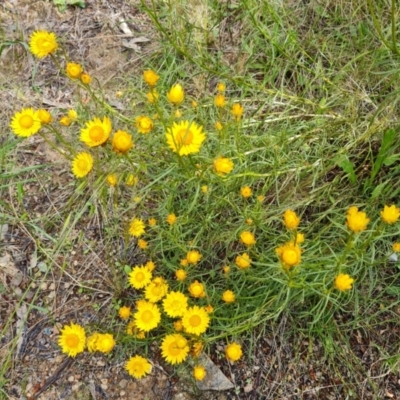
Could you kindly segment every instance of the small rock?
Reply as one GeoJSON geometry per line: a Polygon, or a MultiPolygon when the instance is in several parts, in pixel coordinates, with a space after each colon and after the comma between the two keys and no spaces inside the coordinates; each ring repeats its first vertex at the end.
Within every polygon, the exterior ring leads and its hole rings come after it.
{"type": "Polygon", "coordinates": [[[250,383],[246,385],[243,389],[245,393],[248,393],[252,391],[253,389],[253,385],[254,384],[250,383]]]}
{"type": "Polygon", "coordinates": [[[68,378],[68,382],[72,383],[72,381],[73,383],[75,379],[74,376],[69,376],[68,378]]]}
{"type": "Polygon", "coordinates": [[[119,395],[120,393],[120,397],[121,397],[125,396],[126,392],[123,390],[121,391],[120,391],[119,395]]]}
{"type": "Polygon", "coordinates": [[[100,385],[103,390],[107,390],[108,389],[108,385],[106,384],[102,384],[100,385]]]}
{"type": "Polygon", "coordinates": [[[51,291],[47,296],[47,298],[51,299],[55,298],[56,294],[56,291],[51,291]]]}
{"type": "Polygon", "coordinates": [[[71,388],[73,392],[75,392],[79,390],[82,384],[82,382],[78,382],[74,384],[74,386],[73,384],[71,388]]]}
{"type": "Polygon", "coordinates": [[[119,383],[119,385],[122,389],[126,388],[127,384],[128,386],[128,381],[126,379],[122,379],[119,383]]]}
{"type": "Polygon", "coordinates": [[[49,289],[49,290],[53,290],[51,291],[55,290],[56,286],[54,282],[50,284],[49,289]]]}
{"type": "Polygon", "coordinates": [[[99,366],[105,366],[106,364],[107,363],[103,360],[98,360],[100,361],[97,361],[96,365],[99,366]]]}

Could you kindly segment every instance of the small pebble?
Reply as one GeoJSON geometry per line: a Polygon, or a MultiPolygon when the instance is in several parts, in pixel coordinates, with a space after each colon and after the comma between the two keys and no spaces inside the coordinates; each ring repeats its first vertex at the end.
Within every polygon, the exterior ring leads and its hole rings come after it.
{"type": "Polygon", "coordinates": [[[74,376],[69,376],[68,378],[68,382],[74,382],[75,379],[74,376]]]}
{"type": "Polygon", "coordinates": [[[103,390],[107,390],[108,389],[108,385],[106,384],[102,384],[100,385],[103,390]]]}
{"type": "Polygon", "coordinates": [[[126,392],[123,390],[119,392],[119,393],[121,397],[124,396],[125,396],[126,392]]]}
{"type": "Polygon", "coordinates": [[[119,386],[124,389],[124,387],[125,389],[128,383],[128,381],[124,379],[123,379],[119,382],[119,386]]]}
{"type": "Polygon", "coordinates": [[[50,284],[49,289],[50,290],[55,290],[56,286],[54,282],[50,284]]]}

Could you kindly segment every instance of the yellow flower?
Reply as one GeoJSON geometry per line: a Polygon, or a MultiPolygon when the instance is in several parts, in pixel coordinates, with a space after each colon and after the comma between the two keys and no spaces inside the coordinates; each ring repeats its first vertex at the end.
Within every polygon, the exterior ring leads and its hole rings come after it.
{"type": "Polygon", "coordinates": [[[152,368],[150,362],[146,359],[138,355],[132,357],[127,361],[125,365],[125,369],[128,373],[128,374],[137,379],[141,379],[142,378],[151,372],[152,368]]]}
{"type": "Polygon", "coordinates": [[[242,355],[242,352],[241,345],[237,343],[234,342],[226,346],[225,351],[226,358],[231,361],[236,361],[240,359],[242,355]]]}
{"type": "Polygon", "coordinates": [[[85,346],[86,342],[86,336],[85,331],[83,327],[77,324],[72,323],[69,325],[67,325],[62,328],[59,338],[58,343],[63,353],[71,357],[74,357],[78,354],[84,351],[85,346]]]}
{"type": "Polygon", "coordinates": [[[139,239],[137,243],[139,248],[143,250],[147,248],[148,247],[148,243],[147,241],[143,239],[139,239]]]}
{"type": "Polygon", "coordinates": [[[129,284],[136,289],[141,289],[148,285],[150,282],[152,277],[152,273],[150,272],[146,266],[135,266],[132,270],[129,275],[129,284]]]}
{"type": "Polygon", "coordinates": [[[81,75],[83,71],[83,69],[81,65],[76,63],[68,62],[66,68],[66,74],[69,78],[74,79],[80,78],[81,75]]]}
{"type": "Polygon", "coordinates": [[[222,108],[223,107],[226,105],[226,100],[224,95],[219,93],[219,94],[216,95],[214,102],[216,107],[222,108]]]}
{"type": "Polygon", "coordinates": [[[390,206],[385,205],[383,210],[380,212],[382,220],[387,223],[390,224],[397,222],[400,216],[400,208],[397,208],[394,204],[390,206]]]}
{"type": "Polygon", "coordinates": [[[247,198],[251,197],[252,193],[252,189],[248,186],[245,186],[240,189],[241,196],[245,198],[247,198]]]}
{"type": "Polygon", "coordinates": [[[223,265],[223,269],[222,267],[224,274],[228,274],[230,271],[230,266],[226,266],[228,265],[224,266],[223,265]]]}
{"type": "Polygon", "coordinates": [[[107,175],[106,179],[109,186],[114,187],[116,186],[118,182],[118,178],[116,174],[110,174],[108,175],[107,175]]]}
{"type": "Polygon", "coordinates": [[[184,99],[184,92],[183,87],[179,84],[175,84],[175,86],[174,84],[168,93],[167,92],[167,97],[168,101],[174,105],[178,105],[182,103],[184,99]]]}
{"type": "Polygon", "coordinates": [[[139,203],[141,201],[141,197],[139,196],[135,196],[133,199],[133,200],[135,203],[139,203]]]}
{"type": "Polygon", "coordinates": [[[124,154],[134,147],[134,144],[132,140],[132,136],[128,133],[125,131],[119,130],[114,134],[112,142],[112,150],[119,154],[124,154]]]}
{"type": "Polygon", "coordinates": [[[155,218],[150,218],[148,221],[149,226],[152,227],[156,226],[157,222],[155,218]]]}
{"type": "Polygon", "coordinates": [[[187,274],[185,270],[181,269],[179,269],[175,271],[175,275],[177,280],[179,281],[183,281],[187,278],[187,274]]]}
{"type": "Polygon", "coordinates": [[[355,280],[349,276],[351,275],[341,273],[335,277],[334,286],[334,287],[340,291],[344,291],[352,289],[352,285],[354,281],[355,280]]]}
{"type": "Polygon", "coordinates": [[[294,244],[293,242],[289,242],[279,247],[276,250],[276,251],[281,261],[285,266],[285,267],[290,268],[299,264],[300,264],[301,260],[301,250],[299,246],[294,244]]]}
{"type": "Polygon", "coordinates": [[[149,117],[145,116],[139,116],[135,118],[135,126],[139,132],[143,134],[147,134],[152,131],[154,127],[154,123],[153,122],[149,117]]]}
{"type": "Polygon", "coordinates": [[[185,259],[187,258],[183,259],[180,261],[180,265],[184,267],[187,267],[189,264],[187,259],[185,259]]]}
{"type": "Polygon", "coordinates": [[[32,108],[25,108],[20,111],[15,113],[11,121],[10,126],[13,131],[15,135],[22,137],[29,137],[35,134],[40,130],[41,126],[41,121],[38,112],[32,108]]]}
{"type": "Polygon", "coordinates": [[[233,303],[235,301],[236,297],[233,291],[229,290],[227,290],[223,292],[222,296],[222,300],[227,303],[233,303]]]}
{"type": "Polygon", "coordinates": [[[90,84],[92,80],[91,76],[87,73],[85,72],[83,72],[80,77],[82,83],[86,85],[90,84]]]}
{"type": "Polygon", "coordinates": [[[131,313],[131,311],[130,307],[125,306],[121,306],[123,307],[120,307],[118,313],[120,318],[124,320],[129,318],[131,313]]]}
{"type": "Polygon", "coordinates": [[[217,91],[220,92],[225,92],[226,88],[225,84],[221,82],[219,82],[217,86],[217,91]]]}
{"type": "Polygon", "coordinates": [[[249,247],[250,246],[254,245],[256,242],[256,240],[254,234],[249,231],[245,231],[240,234],[240,239],[243,244],[249,247]]]}
{"type": "Polygon", "coordinates": [[[158,100],[159,96],[158,92],[155,90],[150,91],[152,92],[148,92],[146,96],[149,103],[153,104],[158,100]]]}
{"type": "Polygon", "coordinates": [[[143,72],[143,78],[144,80],[150,87],[154,87],[157,83],[160,77],[152,70],[146,70],[144,71],[143,72]]]}
{"type": "Polygon", "coordinates": [[[163,301],[163,306],[165,313],[169,316],[173,318],[175,317],[179,317],[183,316],[186,311],[188,304],[188,298],[182,293],[178,291],[177,292],[171,291],[167,295],[163,301]]]}
{"type": "Polygon", "coordinates": [[[145,332],[142,331],[136,326],[135,321],[130,321],[127,326],[126,331],[126,333],[135,337],[138,339],[144,339],[145,337],[145,332]]]}
{"type": "Polygon", "coordinates": [[[187,260],[189,264],[193,264],[195,265],[199,262],[202,257],[202,255],[196,250],[191,250],[187,253],[186,257],[186,261],[187,260]]]}
{"type": "Polygon", "coordinates": [[[182,112],[178,109],[177,109],[174,114],[175,117],[177,118],[181,118],[182,116],[182,112]]]}
{"type": "Polygon", "coordinates": [[[74,158],[72,162],[72,172],[76,178],[81,178],[85,176],[92,170],[93,166],[93,158],[90,153],[84,152],[82,152],[77,154],[74,158]]]}
{"type": "Polygon", "coordinates": [[[133,174],[129,173],[126,178],[126,185],[131,186],[136,185],[138,182],[138,177],[134,176],[133,174]]]}
{"type": "Polygon", "coordinates": [[[154,262],[152,261],[148,261],[145,265],[145,266],[151,273],[155,268],[156,266],[154,262]]]}
{"type": "Polygon", "coordinates": [[[115,346],[116,343],[114,339],[112,334],[98,334],[96,342],[96,350],[105,354],[107,354],[111,352],[115,346]]]}
{"type": "Polygon", "coordinates": [[[189,347],[187,341],[181,334],[177,333],[168,335],[164,338],[160,347],[161,349],[163,358],[170,364],[178,364],[184,361],[187,357],[189,352],[189,347]]]}
{"type": "Polygon", "coordinates": [[[193,375],[195,379],[200,381],[204,379],[206,376],[206,370],[203,366],[199,365],[193,368],[193,375]]]}
{"type": "Polygon", "coordinates": [[[262,203],[264,201],[265,197],[264,195],[258,195],[257,197],[257,201],[260,203],[262,203]]]}
{"type": "Polygon", "coordinates": [[[221,122],[217,121],[215,124],[215,128],[219,131],[221,131],[223,128],[223,126],[221,122]]]}
{"type": "Polygon", "coordinates": [[[144,222],[141,219],[135,218],[131,221],[129,229],[130,236],[131,235],[135,237],[140,237],[144,232],[145,234],[145,226],[144,222]]]}
{"type": "Polygon", "coordinates": [[[395,242],[392,247],[393,249],[393,251],[398,252],[400,252],[400,244],[399,242],[395,242]]]}
{"type": "Polygon", "coordinates": [[[110,135],[112,128],[111,121],[108,117],[104,117],[102,122],[99,118],[95,117],[94,119],[86,123],[86,127],[81,129],[80,140],[90,147],[93,147],[101,145],[107,141],[110,135]]]}
{"type": "Polygon", "coordinates": [[[367,216],[365,212],[360,212],[357,207],[353,206],[352,205],[347,212],[347,225],[350,230],[356,233],[358,233],[366,229],[368,224],[370,220],[367,216]]]}
{"type": "Polygon", "coordinates": [[[173,152],[177,152],[181,156],[199,152],[202,144],[206,137],[202,130],[202,126],[197,125],[196,123],[186,120],[178,123],[174,122],[171,128],[167,128],[166,137],[168,146],[173,152]]]}
{"type": "Polygon", "coordinates": [[[97,340],[100,334],[96,332],[95,332],[87,338],[86,343],[87,348],[89,352],[93,352],[97,351],[97,340]]]}
{"type": "Polygon", "coordinates": [[[52,117],[51,113],[47,110],[44,109],[40,109],[37,111],[41,124],[49,124],[51,123],[53,118],[52,117]]]}
{"type": "Polygon", "coordinates": [[[198,103],[194,100],[193,99],[191,103],[192,107],[192,108],[196,108],[198,105],[198,103]]]}
{"type": "Polygon", "coordinates": [[[242,117],[244,110],[243,106],[240,105],[242,104],[237,103],[232,106],[231,112],[234,117],[236,121],[239,121],[242,117]]]}
{"type": "Polygon", "coordinates": [[[190,353],[192,357],[198,357],[201,353],[204,347],[204,343],[201,341],[197,341],[193,343],[192,346],[190,353]]]}
{"type": "Polygon", "coordinates": [[[209,314],[210,314],[214,312],[214,307],[210,304],[208,304],[208,305],[204,307],[204,310],[209,314]]]}
{"type": "Polygon", "coordinates": [[[204,285],[197,280],[195,280],[195,281],[191,283],[188,289],[188,290],[192,297],[199,298],[204,298],[206,295],[204,285]]]}
{"type": "Polygon", "coordinates": [[[56,51],[58,47],[56,35],[54,33],[45,31],[35,31],[31,36],[29,45],[31,53],[37,57],[42,58],[56,51]]]}
{"type": "Polygon", "coordinates": [[[208,191],[208,187],[207,185],[203,185],[202,187],[201,185],[201,190],[203,194],[206,194],[208,191]]]}
{"type": "Polygon", "coordinates": [[[73,109],[72,109],[68,111],[68,117],[73,121],[77,119],[78,117],[78,116],[77,112],[73,109]]]}
{"type": "Polygon", "coordinates": [[[251,218],[247,218],[249,219],[246,219],[245,223],[247,224],[245,225],[252,225],[253,224],[253,220],[251,218]]]}
{"type": "Polygon", "coordinates": [[[298,226],[300,222],[300,219],[295,212],[289,209],[288,210],[287,209],[283,215],[284,223],[287,229],[296,229],[298,226]]]}
{"type": "Polygon", "coordinates": [[[182,320],[178,320],[174,322],[173,323],[174,329],[179,332],[184,330],[183,329],[182,320]]]}
{"type": "Polygon", "coordinates": [[[214,170],[217,174],[223,176],[221,175],[229,174],[232,170],[234,166],[234,164],[231,159],[220,156],[218,158],[213,161],[214,170]]]}
{"type": "Polygon", "coordinates": [[[250,257],[247,253],[243,253],[243,254],[236,257],[235,262],[235,263],[239,268],[244,269],[249,268],[251,264],[251,260],[252,261],[250,257]]]}
{"type": "Polygon", "coordinates": [[[161,277],[157,277],[152,280],[152,281],[146,288],[144,297],[149,301],[152,303],[156,303],[164,297],[165,297],[168,291],[168,283],[161,277]]]}
{"type": "Polygon", "coordinates": [[[141,301],[137,307],[137,311],[134,315],[135,324],[141,331],[147,332],[157,327],[161,319],[161,314],[159,308],[154,304],[150,302],[145,301],[141,301]]]}
{"type": "Polygon", "coordinates": [[[168,215],[166,220],[168,224],[172,225],[176,223],[177,219],[176,215],[173,213],[172,213],[168,215]]]}
{"type": "Polygon", "coordinates": [[[71,125],[72,121],[71,120],[68,116],[62,116],[59,121],[60,125],[67,127],[71,125]]]}
{"type": "Polygon", "coordinates": [[[196,335],[200,335],[206,331],[208,327],[210,322],[210,318],[208,314],[203,307],[194,306],[187,309],[182,318],[182,324],[184,328],[187,333],[196,335]]]}
{"type": "Polygon", "coordinates": [[[296,235],[296,244],[300,244],[304,242],[305,238],[304,234],[302,233],[297,232],[296,235]]]}

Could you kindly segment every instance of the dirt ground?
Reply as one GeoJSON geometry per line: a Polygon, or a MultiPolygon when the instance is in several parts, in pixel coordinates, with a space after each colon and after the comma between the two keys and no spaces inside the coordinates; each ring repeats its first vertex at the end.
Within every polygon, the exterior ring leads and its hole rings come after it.
{"type": "MultiPolygon", "coordinates": [[[[327,344],[320,340],[311,341],[305,337],[289,337],[285,328],[291,321],[284,317],[272,326],[255,333],[244,349],[248,357],[232,366],[223,358],[223,343],[212,346],[210,358],[234,386],[226,391],[202,391],[182,372],[177,373],[163,362],[156,345],[152,351],[153,372],[141,381],[133,380],[124,370],[122,362],[116,363],[103,355],[84,354],[72,360],[60,353],[57,341],[60,327],[74,318],[82,324],[101,324],[101,315],[106,316],[112,309],[112,277],[104,260],[105,249],[101,242],[102,224],[95,216],[87,219],[71,233],[70,247],[56,253],[51,268],[37,258],[38,250],[28,231],[18,224],[0,227],[0,275],[2,286],[0,309],[0,331],[5,333],[0,339],[0,360],[11,360],[11,367],[5,374],[6,381],[0,383],[0,399],[118,399],[179,400],[202,399],[207,400],[248,399],[256,400],[279,399],[400,399],[400,374],[390,372],[378,348],[399,342],[400,332],[383,319],[374,336],[358,331],[349,333],[353,357],[358,362],[353,369],[332,367],[343,355],[333,354],[330,359],[326,353],[327,344]],[[87,236],[83,248],[76,246],[80,230],[84,230],[87,236]],[[20,333],[20,338],[13,349],[14,338],[20,333]],[[386,332],[384,339],[379,332],[386,332]]],[[[64,86],[52,84],[64,78],[54,79],[58,73],[50,61],[44,60],[36,70],[34,61],[19,42],[22,38],[27,39],[32,31],[42,29],[53,31],[60,37],[65,38],[70,57],[78,61],[84,60],[86,70],[102,83],[110,99],[118,88],[117,76],[141,72],[142,59],[158,50],[157,37],[148,19],[134,3],[121,0],[86,0],[86,8],[70,7],[62,13],[49,1],[3,0],[0,5],[1,35],[15,45],[5,47],[0,57],[0,93],[2,130],[16,109],[29,104],[59,111],[73,107],[73,93],[64,86]],[[125,20],[132,36],[123,32],[119,26],[125,20]]],[[[52,174],[41,174],[39,169],[31,169],[24,177],[23,189],[25,194],[21,205],[17,188],[11,188],[4,199],[18,214],[24,207],[31,218],[41,219],[51,232],[53,224],[58,224],[58,210],[67,204],[72,190],[69,177],[63,171],[63,160],[46,146],[41,137],[33,137],[19,145],[15,161],[18,167],[32,167],[53,163],[52,174]]],[[[44,233],[41,237],[41,252],[53,243],[44,233]]],[[[332,345],[340,347],[340,340],[332,345]]]]}

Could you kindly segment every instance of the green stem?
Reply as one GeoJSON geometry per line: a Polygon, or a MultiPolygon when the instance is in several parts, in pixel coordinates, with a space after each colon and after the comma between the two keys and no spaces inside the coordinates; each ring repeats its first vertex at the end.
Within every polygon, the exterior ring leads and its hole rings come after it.
{"type": "Polygon", "coordinates": [[[396,32],[396,24],[395,13],[396,9],[395,4],[395,0],[392,0],[391,3],[391,20],[392,38],[393,48],[394,52],[398,55],[400,55],[399,51],[397,47],[396,32]]]}

